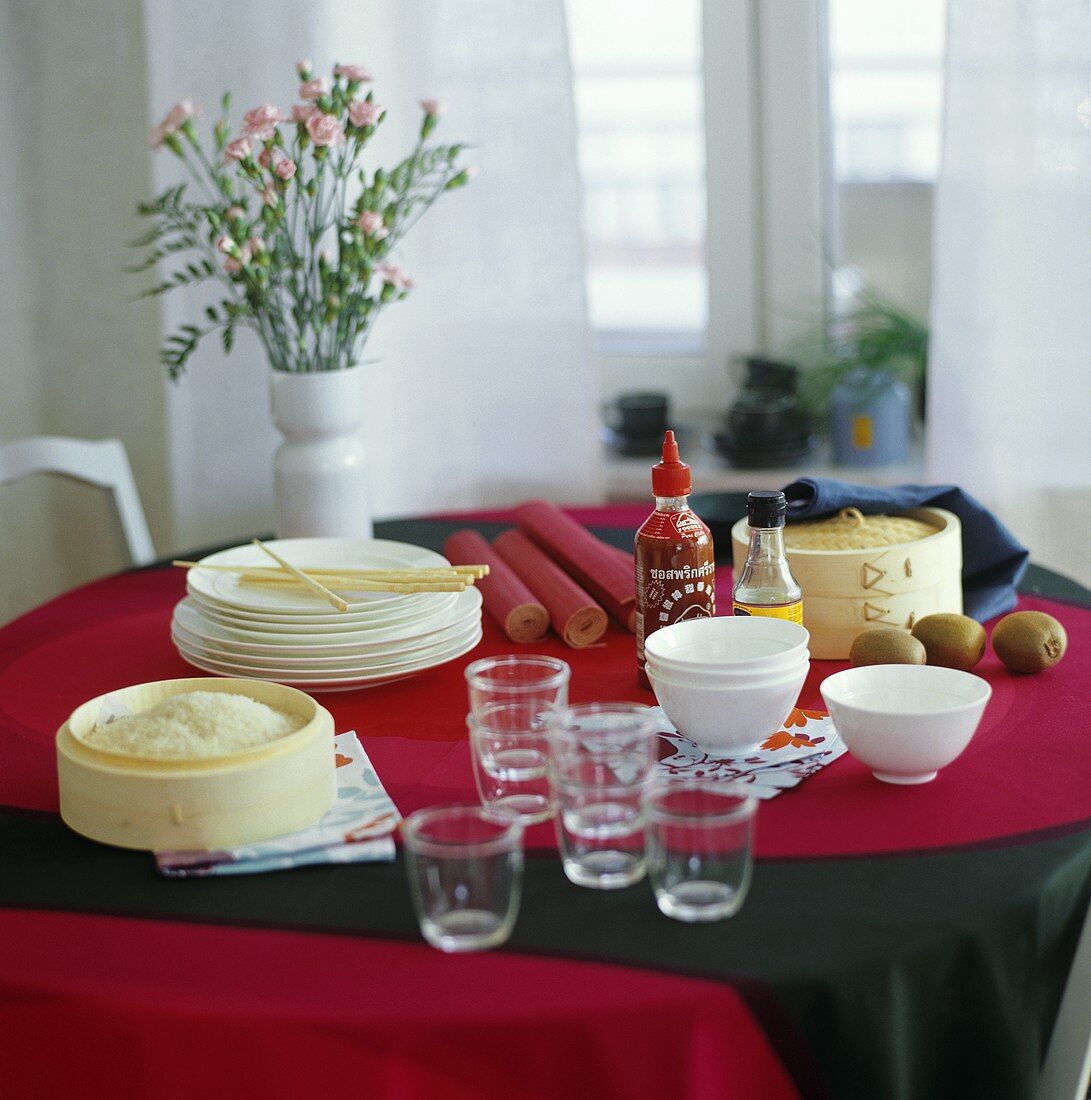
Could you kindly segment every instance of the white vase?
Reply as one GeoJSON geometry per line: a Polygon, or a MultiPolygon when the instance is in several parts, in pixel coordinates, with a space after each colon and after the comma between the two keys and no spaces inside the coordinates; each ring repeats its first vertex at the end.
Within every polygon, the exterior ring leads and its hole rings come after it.
{"type": "Polygon", "coordinates": [[[308,373],[270,372],[271,402],[274,424],[285,437],[274,458],[277,533],[280,538],[308,536],[372,538],[368,466],[360,434],[364,394],[364,365],[358,365],[345,370],[308,373]]]}

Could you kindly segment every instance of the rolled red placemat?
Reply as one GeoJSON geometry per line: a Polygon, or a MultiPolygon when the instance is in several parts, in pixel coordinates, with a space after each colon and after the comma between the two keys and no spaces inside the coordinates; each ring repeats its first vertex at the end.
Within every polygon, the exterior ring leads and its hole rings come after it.
{"type": "Polygon", "coordinates": [[[449,536],[444,545],[445,555],[453,565],[488,564],[489,574],[475,582],[481,591],[484,608],[499,625],[512,642],[523,643],[538,641],[547,634],[550,624],[549,612],[510,567],[477,531],[465,528],[449,536]]]}
{"type": "Polygon", "coordinates": [[[515,509],[519,527],[572,577],[582,585],[614,618],[631,631],[636,629],[635,569],[632,561],[615,548],[598,539],[554,504],[543,500],[531,500],[515,509]]]}
{"type": "Polygon", "coordinates": [[[548,610],[553,629],[571,648],[582,648],[599,641],[607,629],[606,612],[542,550],[519,530],[509,529],[494,539],[493,548],[516,573],[548,610]]]}

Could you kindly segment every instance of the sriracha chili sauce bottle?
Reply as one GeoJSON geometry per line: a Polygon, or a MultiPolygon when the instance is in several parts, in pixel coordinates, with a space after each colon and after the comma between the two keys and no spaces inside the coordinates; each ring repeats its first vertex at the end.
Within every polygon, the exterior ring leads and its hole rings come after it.
{"type": "Polygon", "coordinates": [[[690,467],[680,460],[678,447],[673,431],[666,431],[661,461],[652,467],[652,487],[655,498],[655,509],[638,531],[635,538],[637,661],[639,679],[642,686],[651,688],[645,669],[645,639],[657,629],[679,621],[715,615],[715,572],[713,540],[709,529],[687,505],[692,483],[690,467]]]}

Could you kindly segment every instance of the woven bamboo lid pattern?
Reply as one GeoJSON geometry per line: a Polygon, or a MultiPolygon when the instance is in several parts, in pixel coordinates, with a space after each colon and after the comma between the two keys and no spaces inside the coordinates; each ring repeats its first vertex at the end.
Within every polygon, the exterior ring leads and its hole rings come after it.
{"type": "Polygon", "coordinates": [[[893,546],[915,541],[937,533],[938,527],[908,516],[892,516],[882,515],[864,516],[857,508],[845,508],[835,517],[789,524],[785,529],[784,538],[785,546],[792,549],[817,550],[854,550],[886,546],[893,546]]]}

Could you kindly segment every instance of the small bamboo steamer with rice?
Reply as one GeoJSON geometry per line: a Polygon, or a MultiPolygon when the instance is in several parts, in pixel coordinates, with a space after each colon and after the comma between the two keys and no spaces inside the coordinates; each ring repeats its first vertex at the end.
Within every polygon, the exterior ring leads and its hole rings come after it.
{"type": "MultiPolygon", "coordinates": [[[[918,508],[893,516],[863,516],[857,509],[845,509],[836,517],[786,526],[786,553],[792,572],[803,590],[803,623],[810,633],[810,653],[815,659],[848,659],[853,640],[865,630],[888,625],[908,630],[922,617],[939,612],[963,612],[961,523],[953,513],[941,508],[918,508]],[[838,548],[791,545],[795,540],[820,543],[838,542],[838,548]],[[933,530],[921,536],[920,523],[933,530]],[[909,525],[899,524],[903,520],[917,521],[909,525]]],[[[748,543],[747,521],[743,517],[732,528],[733,565],[737,574],[745,563],[748,543]]]]}
{"type": "Polygon", "coordinates": [[[61,817],[71,829],[93,840],[124,848],[151,850],[208,850],[257,842],[307,827],[323,816],[337,799],[332,715],[303,691],[273,683],[243,679],[189,678],[139,684],[107,694],[137,714],[172,696],[194,691],[242,694],[299,719],[301,729],[267,743],[220,756],[193,758],[139,756],[94,748],[83,739],[95,725],[107,695],[90,700],[77,708],[56,734],[61,817]]]}

